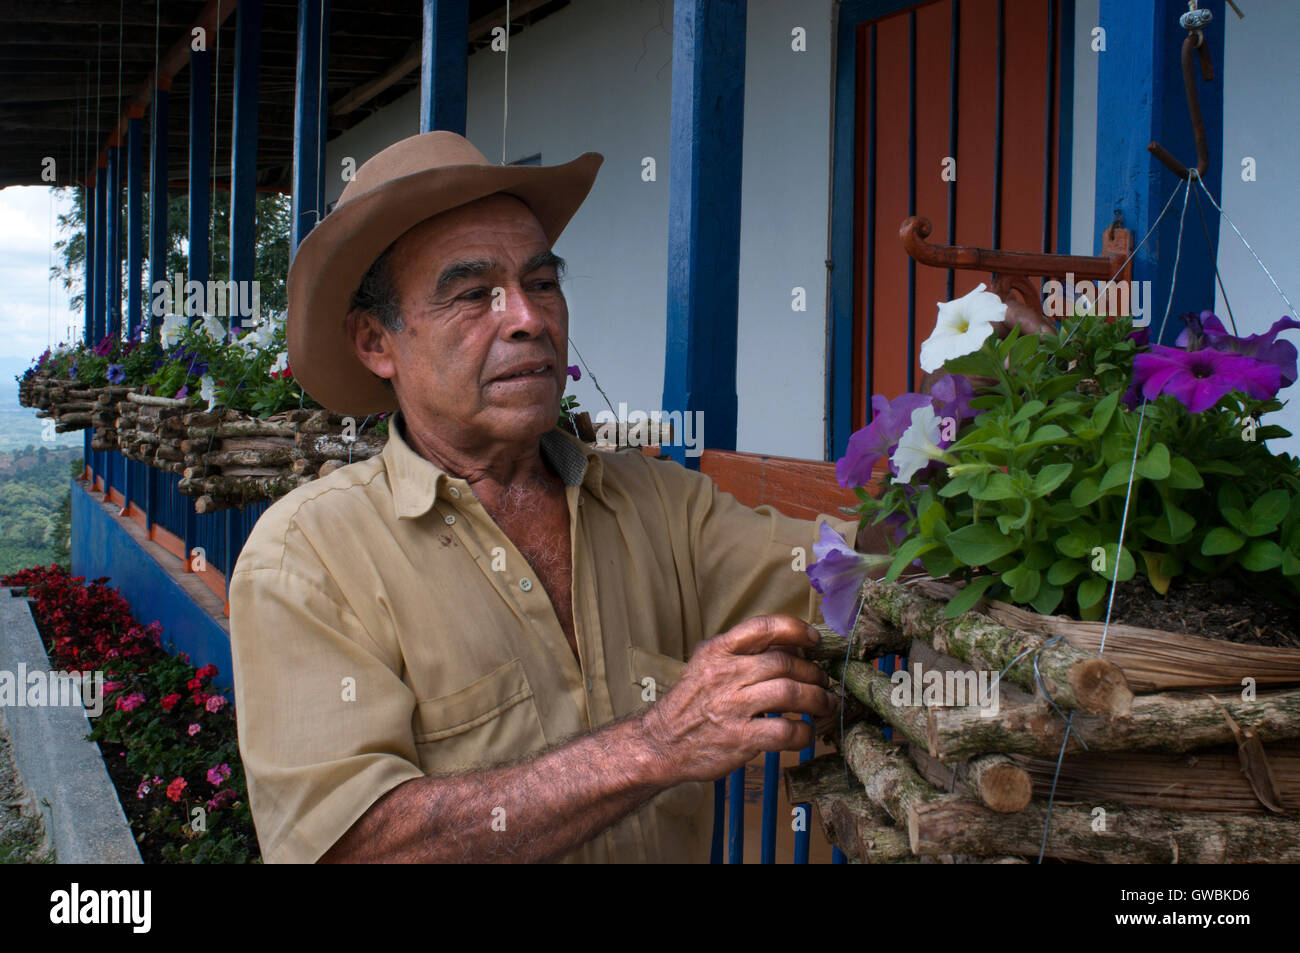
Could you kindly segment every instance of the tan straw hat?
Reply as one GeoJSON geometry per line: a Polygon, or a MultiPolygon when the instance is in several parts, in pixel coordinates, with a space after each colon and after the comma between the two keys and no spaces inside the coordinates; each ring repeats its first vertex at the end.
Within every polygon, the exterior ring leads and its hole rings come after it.
{"type": "Polygon", "coordinates": [[[313,398],[336,413],[367,414],[396,410],[396,398],[387,385],[359,361],[344,326],[350,302],[367,270],[385,249],[409,229],[436,214],[501,191],[516,196],[528,205],[553,244],[590,191],[603,156],[589,152],[561,166],[495,166],[465,138],[449,131],[435,131],[403,139],[368,159],[344,188],[335,208],[301,241],[289,271],[287,332],[289,364],[295,378],[313,398]]]}

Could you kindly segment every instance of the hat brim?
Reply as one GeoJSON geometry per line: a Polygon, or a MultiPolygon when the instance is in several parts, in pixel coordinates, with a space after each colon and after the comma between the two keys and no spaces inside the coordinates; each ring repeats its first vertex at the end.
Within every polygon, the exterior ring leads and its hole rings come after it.
{"type": "Polygon", "coordinates": [[[597,153],[586,153],[567,163],[549,167],[470,164],[438,167],[395,178],[338,205],[300,243],[288,273],[286,332],[290,367],[297,382],[321,405],[340,414],[374,414],[397,409],[394,392],[359,360],[345,327],[351,299],[375,259],[400,236],[429,217],[496,193],[508,193],[526,202],[552,245],[588,195],[604,157],[597,153]]]}

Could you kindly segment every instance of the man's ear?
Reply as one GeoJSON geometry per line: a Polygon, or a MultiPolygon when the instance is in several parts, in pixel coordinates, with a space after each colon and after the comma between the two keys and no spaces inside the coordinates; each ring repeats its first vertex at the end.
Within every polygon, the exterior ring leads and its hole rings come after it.
{"type": "Polygon", "coordinates": [[[346,331],[360,361],[373,373],[380,378],[389,379],[395,376],[396,370],[392,337],[375,316],[365,311],[354,309],[346,317],[346,331]]]}

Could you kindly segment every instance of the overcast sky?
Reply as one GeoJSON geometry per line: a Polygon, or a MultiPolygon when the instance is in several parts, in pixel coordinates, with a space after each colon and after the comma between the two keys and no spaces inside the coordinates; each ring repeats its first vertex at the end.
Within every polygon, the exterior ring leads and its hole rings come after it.
{"type": "Polygon", "coordinates": [[[59,238],[56,219],[71,207],[71,200],[46,187],[12,187],[0,189],[0,295],[0,358],[6,365],[17,359],[28,361],[38,356],[51,343],[68,340],[70,324],[83,329],[84,319],[80,312],[74,315],[68,308],[68,294],[59,281],[49,281],[49,267],[54,260],[52,246],[59,238]]]}

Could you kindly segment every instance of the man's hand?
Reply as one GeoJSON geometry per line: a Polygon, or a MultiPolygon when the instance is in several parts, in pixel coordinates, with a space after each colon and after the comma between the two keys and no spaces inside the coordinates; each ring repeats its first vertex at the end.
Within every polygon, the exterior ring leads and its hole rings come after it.
{"type": "Polygon", "coordinates": [[[717,637],[701,643],[678,680],[643,716],[644,736],[659,760],[664,779],[670,783],[717,780],[766,751],[799,750],[814,743],[813,726],[801,720],[761,717],[768,712],[808,713],[815,719],[831,715],[836,703],[826,675],[813,663],[794,654],[795,649],[816,645],[819,636],[810,625],[788,615],[755,616],[717,637]]]}

